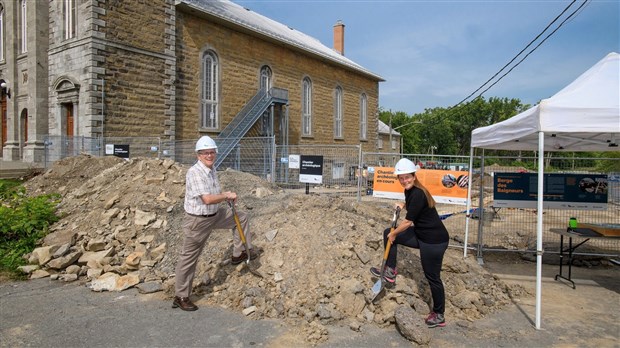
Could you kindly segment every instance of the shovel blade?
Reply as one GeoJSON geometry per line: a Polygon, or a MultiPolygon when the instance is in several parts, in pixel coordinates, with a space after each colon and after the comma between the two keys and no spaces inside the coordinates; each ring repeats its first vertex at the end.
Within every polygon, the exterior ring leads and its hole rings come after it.
{"type": "Polygon", "coordinates": [[[383,289],[383,284],[380,278],[373,286],[371,290],[372,290],[373,296],[371,301],[375,299],[383,289]]]}

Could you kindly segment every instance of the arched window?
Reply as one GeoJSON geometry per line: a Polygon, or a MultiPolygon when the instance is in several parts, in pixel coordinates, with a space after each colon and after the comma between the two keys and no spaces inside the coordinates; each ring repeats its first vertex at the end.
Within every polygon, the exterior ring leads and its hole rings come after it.
{"type": "Polygon", "coordinates": [[[308,77],[304,77],[302,84],[302,136],[312,136],[312,81],[308,77]]]}
{"type": "Polygon", "coordinates": [[[199,124],[201,128],[209,128],[211,129],[218,128],[219,123],[218,106],[219,99],[218,66],[218,61],[213,51],[206,51],[202,57],[202,77],[201,100],[201,115],[199,124]]]}
{"type": "Polygon", "coordinates": [[[267,93],[271,87],[272,71],[268,66],[263,66],[260,71],[260,89],[265,90],[267,93]]]}
{"type": "Polygon", "coordinates": [[[75,37],[76,33],[76,26],[77,21],[76,14],[76,0],[63,0],[63,20],[64,28],[63,26],[64,35],[64,39],[70,39],[75,37]]]}
{"type": "Polygon", "coordinates": [[[342,89],[339,85],[335,90],[334,99],[334,138],[340,139],[343,138],[343,93],[342,89]]]}
{"type": "Polygon", "coordinates": [[[360,97],[360,140],[367,140],[367,131],[368,129],[367,125],[368,121],[367,116],[367,97],[365,93],[362,93],[360,97]]]}

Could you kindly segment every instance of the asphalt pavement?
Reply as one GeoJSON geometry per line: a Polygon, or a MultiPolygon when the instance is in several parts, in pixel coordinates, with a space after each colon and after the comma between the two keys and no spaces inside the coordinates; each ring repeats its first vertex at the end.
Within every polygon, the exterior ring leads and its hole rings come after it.
{"type": "MultiPolygon", "coordinates": [[[[254,320],[240,313],[222,308],[202,306],[197,311],[189,312],[171,308],[171,301],[152,296],[140,294],[134,289],[118,292],[94,292],[82,285],[47,279],[43,279],[0,284],[0,347],[289,347],[309,344],[299,341],[301,330],[289,326],[282,320],[254,320]]],[[[392,329],[382,329],[368,324],[357,333],[346,327],[330,327],[329,341],[317,347],[377,347],[382,346],[409,347],[413,344],[392,329]]]]}

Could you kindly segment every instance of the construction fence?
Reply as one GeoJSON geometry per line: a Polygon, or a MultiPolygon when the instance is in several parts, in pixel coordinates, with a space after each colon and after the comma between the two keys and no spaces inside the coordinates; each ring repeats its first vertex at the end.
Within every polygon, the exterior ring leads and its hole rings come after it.
{"type": "MultiPolygon", "coordinates": [[[[469,172],[470,156],[452,156],[429,154],[403,154],[364,152],[361,145],[276,145],[274,137],[241,138],[236,148],[219,164],[219,169],[230,168],[252,174],[288,190],[294,190],[309,194],[334,195],[363,202],[368,201],[383,203],[390,207],[393,201],[374,195],[374,167],[393,167],[399,158],[407,157],[425,169],[447,170],[469,172]],[[315,184],[300,181],[300,168],[292,165],[291,161],[300,156],[319,156],[322,160],[322,182],[315,184]]],[[[438,204],[439,214],[447,216],[443,221],[452,236],[454,247],[463,247],[466,237],[468,247],[482,257],[483,251],[509,251],[535,254],[537,214],[535,207],[518,207],[498,206],[494,200],[495,190],[494,178],[507,173],[534,174],[537,167],[537,157],[494,157],[474,156],[471,195],[471,210],[467,212],[464,205],[438,204]]],[[[563,208],[545,208],[543,215],[543,246],[546,253],[558,253],[560,248],[560,235],[549,230],[566,228],[570,218],[577,218],[579,222],[612,225],[620,225],[620,173],[598,168],[616,168],[620,166],[620,158],[580,158],[572,157],[548,157],[545,161],[545,173],[590,175],[594,179],[604,178],[605,188],[597,188],[607,200],[603,209],[563,208]],[[608,165],[600,166],[604,161],[608,165]]],[[[169,158],[186,165],[192,165],[196,160],[194,149],[195,140],[170,142],[156,137],[146,138],[98,138],[49,136],[46,140],[46,168],[59,159],[84,153],[95,156],[116,156],[128,158],[169,158]]],[[[620,238],[591,239],[576,251],[574,255],[598,255],[616,257],[620,255],[620,238]]],[[[576,243],[586,239],[576,238],[576,243]]]]}

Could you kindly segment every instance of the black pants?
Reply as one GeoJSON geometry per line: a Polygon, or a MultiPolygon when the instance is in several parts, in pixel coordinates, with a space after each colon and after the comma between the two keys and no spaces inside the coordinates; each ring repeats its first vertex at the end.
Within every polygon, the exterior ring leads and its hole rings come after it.
{"type": "MultiPolygon", "coordinates": [[[[429,244],[418,240],[414,231],[414,227],[410,227],[405,231],[397,235],[391,247],[386,263],[387,267],[396,268],[397,250],[397,246],[402,245],[420,250],[421,265],[425,276],[429,284],[433,301],[433,312],[440,314],[444,314],[445,308],[445,293],[443,283],[440,276],[442,265],[443,257],[448,246],[449,242],[437,244],[429,244]]],[[[390,232],[390,228],[384,231],[384,247],[387,243],[387,236],[390,232]]]]}

